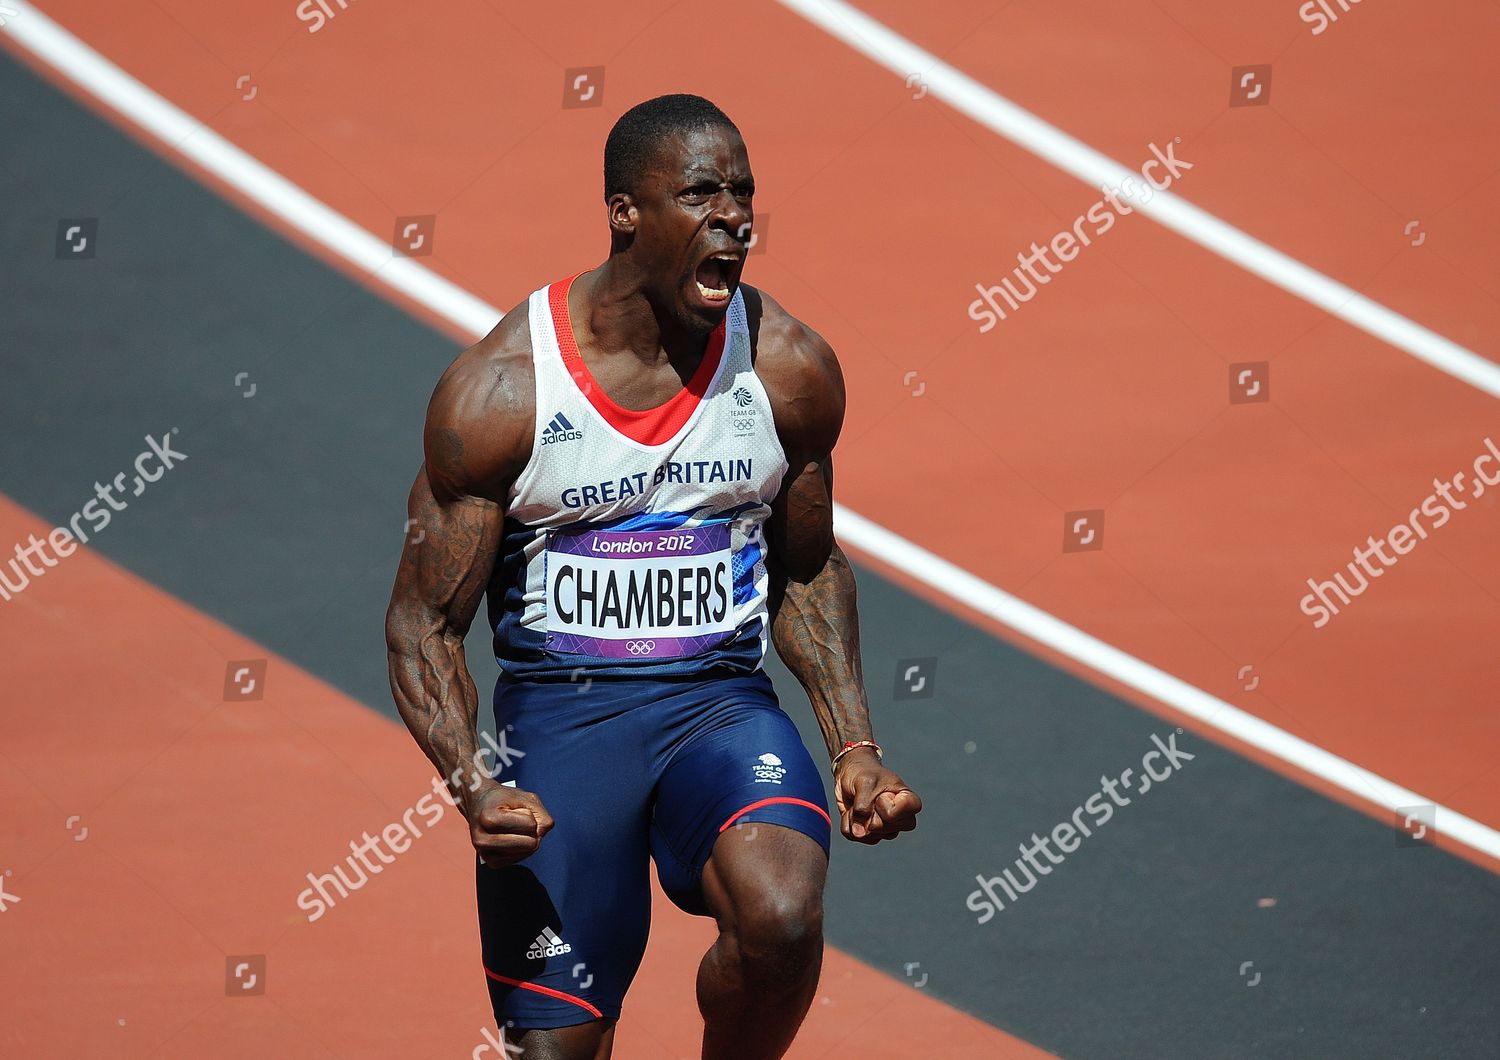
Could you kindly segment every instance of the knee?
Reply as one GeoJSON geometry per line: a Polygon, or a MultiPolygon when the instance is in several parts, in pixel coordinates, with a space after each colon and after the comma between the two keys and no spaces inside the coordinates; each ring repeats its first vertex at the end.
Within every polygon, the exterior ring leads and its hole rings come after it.
{"type": "Polygon", "coordinates": [[[803,968],[821,954],[823,913],[821,894],[782,891],[765,894],[751,906],[741,911],[734,928],[737,946],[742,962],[780,976],[803,968]]]}

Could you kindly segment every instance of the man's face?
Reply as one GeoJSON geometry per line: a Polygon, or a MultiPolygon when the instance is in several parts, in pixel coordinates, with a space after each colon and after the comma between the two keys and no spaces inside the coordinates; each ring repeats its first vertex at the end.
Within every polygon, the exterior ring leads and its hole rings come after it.
{"type": "Polygon", "coordinates": [[[632,256],[647,270],[655,302],[671,307],[678,320],[690,330],[707,332],[720,322],[740,281],[752,217],[751,206],[754,185],[744,142],[733,129],[713,127],[662,140],[650,170],[642,177],[635,200],[637,216],[632,256]]]}

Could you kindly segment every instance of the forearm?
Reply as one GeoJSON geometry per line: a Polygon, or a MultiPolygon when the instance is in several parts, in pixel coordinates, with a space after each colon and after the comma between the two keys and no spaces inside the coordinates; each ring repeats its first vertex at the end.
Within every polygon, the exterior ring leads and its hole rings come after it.
{"type": "Polygon", "coordinates": [[[441,618],[396,611],[389,616],[387,626],[387,650],[391,689],[398,709],[413,737],[450,787],[452,794],[466,814],[470,796],[490,784],[477,738],[478,693],[465,661],[462,635],[446,627],[441,618]]]}
{"type": "Polygon", "coordinates": [[[854,574],[840,548],[835,544],[828,560],[816,576],[806,583],[787,579],[780,604],[772,624],[772,638],[781,660],[805,688],[832,758],[847,742],[873,739],[860,657],[857,597],[854,574]]]}

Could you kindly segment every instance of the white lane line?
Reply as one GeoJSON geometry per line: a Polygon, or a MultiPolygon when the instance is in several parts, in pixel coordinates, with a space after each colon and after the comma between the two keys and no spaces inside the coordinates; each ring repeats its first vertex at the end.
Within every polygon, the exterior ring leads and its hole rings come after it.
{"type": "MultiPolygon", "coordinates": [[[[1378,303],[1221,220],[1169,191],[1156,191],[1147,202],[1129,198],[1130,207],[1231,262],[1381,340],[1490,395],[1500,398],[1500,366],[1378,303]]],[[[778,0],[782,5],[903,79],[919,73],[929,92],[978,123],[1097,189],[1121,186],[1126,177],[1138,175],[951,66],[843,0],[778,0]]]]}
{"type": "MultiPolygon", "coordinates": [[[[285,222],[371,276],[477,337],[487,332],[502,315],[500,311],[408,258],[395,258],[388,245],[265,166],[127,74],[24,2],[23,19],[7,25],[5,31],[58,71],[285,222]]],[[[840,539],[871,558],[897,568],[968,609],[998,621],[1100,673],[1144,693],[1209,726],[1389,811],[1433,802],[1257,718],[1050,615],[842,506],[835,513],[840,539]]],[[[1434,830],[1500,860],[1500,832],[1438,804],[1434,830]]]]}

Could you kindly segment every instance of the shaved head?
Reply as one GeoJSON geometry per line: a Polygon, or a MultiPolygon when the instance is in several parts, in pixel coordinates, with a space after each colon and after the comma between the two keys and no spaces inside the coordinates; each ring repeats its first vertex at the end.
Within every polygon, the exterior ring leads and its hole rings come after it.
{"type": "Polygon", "coordinates": [[[615,194],[635,194],[640,180],[653,163],[663,140],[717,127],[738,131],[733,122],[712,102],[702,97],[689,94],[670,94],[650,99],[631,108],[616,122],[607,139],[604,152],[604,194],[606,199],[615,194]]]}

